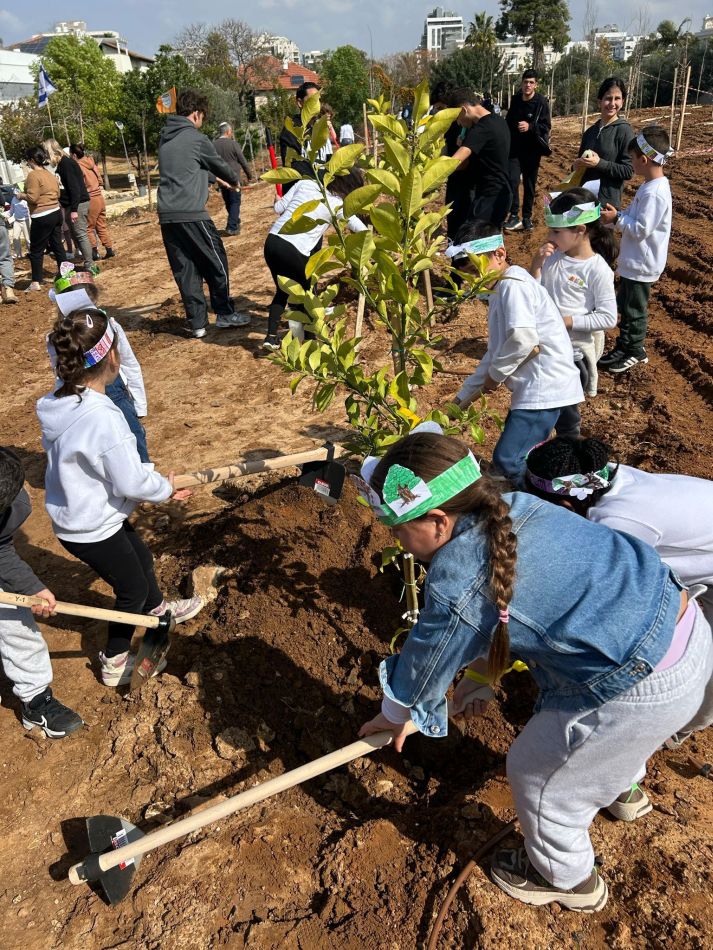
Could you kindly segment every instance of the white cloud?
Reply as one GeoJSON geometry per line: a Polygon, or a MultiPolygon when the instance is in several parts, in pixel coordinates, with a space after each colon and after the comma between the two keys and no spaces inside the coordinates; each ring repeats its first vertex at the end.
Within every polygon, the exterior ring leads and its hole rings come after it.
{"type": "Polygon", "coordinates": [[[9,11],[4,9],[0,9],[0,28],[16,32],[20,30],[22,26],[22,22],[21,19],[9,11]]]}

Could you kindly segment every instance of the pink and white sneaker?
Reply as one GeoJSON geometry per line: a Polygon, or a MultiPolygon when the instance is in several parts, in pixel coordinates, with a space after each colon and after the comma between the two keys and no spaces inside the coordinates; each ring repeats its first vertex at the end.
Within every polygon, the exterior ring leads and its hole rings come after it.
{"type": "MultiPolygon", "coordinates": [[[[109,658],[101,651],[99,655],[101,667],[101,677],[103,685],[110,687],[124,686],[130,683],[135,664],[135,656],[128,651],[109,658]]],[[[158,664],[153,676],[163,671],[168,663],[164,657],[158,664]]]]}
{"type": "Polygon", "coordinates": [[[201,596],[195,596],[189,599],[180,599],[172,601],[163,600],[159,606],[150,611],[150,614],[156,616],[162,616],[166,611],[170,611],[176,624],[178,624],[189,620],[196,616],[205,606],[205,602],[201,596]]]}

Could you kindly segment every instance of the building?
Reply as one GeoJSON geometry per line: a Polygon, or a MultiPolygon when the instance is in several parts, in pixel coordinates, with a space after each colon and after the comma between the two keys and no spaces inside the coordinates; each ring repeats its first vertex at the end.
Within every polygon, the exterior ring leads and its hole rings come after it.
{"type": "MultiPolygon", "coordinates": [[[[498,40],[496,44],[498,51],[503,58],[503,68],[506,73],[520,74],[532,64],[532,46],[526,38],[515,36],[510,36],[503,40],[498,40]]],[[[544,46],[543,55],[544,59],[543,68],[549,68],[557,62],[563,54],[554,51],[551,45],[544,46]]]]}
{"type": "Polygon", "coordinates": [[[694,35],[699,39],[708,39],[713,38],[713,15],[707,15],[709,16],[704,16],[701,30],[694,35]]]}
{"type": "Polygon", "coordinates": [[[281,61],[274,57],[266,57],[256,69],[249,69],[247,74],[252,77],[251,86],[255,111],[267,104],[270,95],[277,87],[294,92],[305,82],[320,83],[320,77],[315,71],[292,62],[281,61]]]}
{"type": "Polygon", "coordinates": [[[633,54],[637,44],[646,37],[638,35],[633,35],[620,30],[616,24],[609,24],[597,29],[587,38],[587,42],[593,42],[596,49],[604,42],[608,45],[612,59],[617,62],[626,62],[633,54]]]}
{"type": "Polygon", "coordinates": [[[11,49],[0,49],[0,104],[12,103],[34,94],[35,82],[31,67],[38,60],[35,55],[11,49]]]}
{"type": "Polygon", "coordinates": [[[421,49],[425,50],[435,59],[449,54],[464,46],[465,33],[463,17],[452,11],[448,11],[441,7],[436,7],[425,19],[424,28],[421,41],[421,49]]]}
{"type": "Polygon", "coordinates": [[[318,71],[322,62],[323,52],[318,50],[314,50],[304,53],[302,56],[302,64],[308,68],[313,70],[318,71]]]}
{"type": "Polygon", "coordinates": [[[107,30],[93,31],[87,30],[86,21],[74,20],[55,23],[53,32],[37,34],[26,40],[11,44],[8,49],[41,57],[51,39],[57,36],[68,35],[77,36],[80,40],[88,37],[96,41],[103,54],[112,61],[119,72],[126,73],[136,70],[143,71],[154,62],[154,58],[129,50],[126,39],[116,31],[107,30]]]}
{"type": "Polygon", "coordinates": [[[264,33],[260,35],[258,42],[260,46],[264,48],[266,54],[280,60],[291,62],[300,65],[302,61],[301,53],[298,45],[286,37],[264,33]]]}

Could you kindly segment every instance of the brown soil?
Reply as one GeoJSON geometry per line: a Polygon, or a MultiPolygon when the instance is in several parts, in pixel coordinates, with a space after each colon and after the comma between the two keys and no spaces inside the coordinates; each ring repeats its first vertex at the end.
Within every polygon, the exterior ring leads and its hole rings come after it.
{"type": "MultiPolygon", "coordinates": [[[[126,901],[112,909],[86,887],[74,888],[66,881],[67,866],[85,855],[83,817],[101,813],[122,815],[145,829],[282,772],[353,740],[360,724],[377,710],[377,668],[403,610],[395,577],[377,572],[378,553],[389,537],[356,503],[350,487],[334,509],[286,477],[247,478],[234,487],[199,490],[187,504],[140,511],[137,521],[156,553],[159,575],[169,595],[183,592],[192,566],[216,561],[230,569],[218,599],[177,633],[166,673],[129,699],[98,684],[95,659],[103,639],[102,625],[57,619],[44,627],[53,657],[56,693],[84,714],[87,729],[56,744],[23,732],[9,684],[2,680],[3,775],[0,923],[5,947],[49,948],[386,948],[402,950],[422,945],[452,876],[478,845],[514,816],[503,766],[506,750],[532,709],[533,691],[524,676],[509,676],[503,698],[483,719],[437,742],[412,737],[402,756],[382,751],[145,857],[126,901]]],[[[271,189],[260,185],[244,192],[243,235],[227,244],[236,299],[257,317],[249,330],[211,331],[205,342],[181,338],[181,311],[154,217],[146,212],[113,224],[119,256],[100,275],[103,301],[126,327],[147,379],[149,447],[160,470],[190,470],[245,457],[301,450],[340,430],[338,406],[326,417],[311,412],[308,387],[290,399],[285,376],[258,354],[270,284],[260,250],[271,216],[271,189]]],[[[648,787],[655,811],[634,826],[598,818],[591,831],[612,895],[604,912],[590,917],[529,908],[508,899],[477,869],[448,917],[442,947],[701,948],[711,943],[711,785],[685,764],[689,751],[711,761],[713,740],[702,734],[681,751],[658,753],[650,763],[648,787]]],[[[713,345],[710,338],[713,248],[707,228],[712,158],[698,157],[671,164],[675,217],[668,271],[655,288],[651,310],[650,363],[620,380],[602,379],[601,394],[584,409],[587,429],[609,439],[622,462],[713,478],[713,345]]],[[[33,403],[52,383],[42,349],[52,312],[45,298],[28,294],[16,308],[3,307],[2,363],[3,443],[15,446],[25,461],[35,510],[17,546],[59,598],[110,606],[110,592],[83,565],[70,560],[53,538],[41,499],[44,465],[33,403]]],[[[485,311],[474,304],[443,325],[442,359],[448,372],[428,392],[434,402],[443,402],[484,349],[485,311]]],[[[559,181],[578,140],[576,123],[561,121],[554,132],[557,156],[544,164],[543,185],[559,181]]],[[[692,111],[683,148],[698,148],[710,141],[702,110],[692,111]]],[[[526,263],[544,231],[507,238],[513,260],[526,263]]],[[[369,329],[366,357],[383,352],[382,340],[369,329]]],[[[488,457],[496,436],[492,423],[482,453],[488,457]]],[[[222,225],[224,212],[213,199],[214,216],[222,225]]]]}

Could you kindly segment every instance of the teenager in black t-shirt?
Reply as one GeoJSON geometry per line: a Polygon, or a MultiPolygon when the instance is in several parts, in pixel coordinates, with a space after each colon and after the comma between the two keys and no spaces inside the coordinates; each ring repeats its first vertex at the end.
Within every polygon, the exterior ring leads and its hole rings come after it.
{"type": "Polygon", "coordinates": [[[532,215],[537,179],[541,157],[549,152],[542,145],[550,140],[551,118],[548,100],[536,91],[538,77],[534,70],[528,69],[523,73],[520,91],[513,96],[508,109],[506,120],[511,136],[509,163],[513,196],[509,219],[505,225],[506,230],[533,230],[532,215]],[[519,184],[521,176],[523,185],[522,221],[520,221],[519,184]]]}
{"type": "Polygon", "coordinates": [[[462,128],[459,140],[459,146],[453,157],[459,158],[462,164],[457,173],[464,170],[472,188],[473,196],[467,219],[489,221],[498,227],[502,226],[508,214],[512,198],[509,170],[510,133],[504,119],[489,112],[482,105],[481,98],[468,89],[458,89],[451,96],[451,106],[462,108],[458,121],[462,128]]]}

